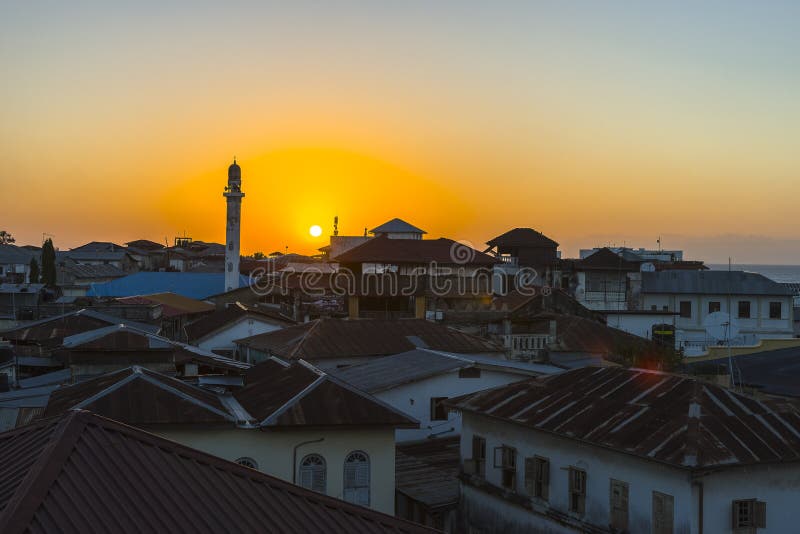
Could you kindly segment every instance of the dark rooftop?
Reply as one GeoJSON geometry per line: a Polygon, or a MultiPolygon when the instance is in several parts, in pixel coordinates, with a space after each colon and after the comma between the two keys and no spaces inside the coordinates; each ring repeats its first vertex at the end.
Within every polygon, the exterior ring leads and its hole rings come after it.
{"type": "Polygon", "coordinates": [[[279,311],[264,307],[250,306],[237,302],[223,309],[216,310],[210,314],[188,324],[185,328],[186,333],[190,342],[200,340],[213,333],[248,316],[267,322],[276,323],[280,325],[290,325],[296,322],[280,314],[279,311]]]}
{"type": "Polygon", "coordinates": [[[459,482],[458,477],[460,462],[459,446],[460,436],[438,438],[416,443],[400,444],[396,446],[396,490],[423,504],[432,509],[455,506],[459,499],[459,482]]]}
{"type": "Polygon", "coordinates": [[[234,394],[235,399],[264,427],[282,427],[303,425],[318,426],[349,425],[373,425],[400,428],[418,428],[419,423],[396,409],[340,380],[317,369],[303,361],[289,364],[273,358],[254,366],[246,376],[246,386],[234,394]]]}
{"type": "Polygon", "coordinates": [[[672,270],[666,271],[642,273],[642,293],[713,294],[790,296],[794,294],[789,288],[758,273],[742,271],[709,270],[705,271],[672,270]]]}
{"type": "Polygon", "coordinates": [[[485,242],[491,247],[497,246],[506,247],[517,247],[548,248],[559,247],[558,243],[539,232],[531,228],[515,228],[485,242]]]}
{"type": "Polygon", "coordinates": [[[421,346],[435,350],[457,353],[480,353],[503,352],[503,348],[489,341],[422,319],[375,320],[371,319],[357,320],[322,318],[311,322],[268,333],[237,340],[238,344],[286,358],[302,358],[312,362],[323,359],[375,356],[385,356],[402,353],[421,346]]]}
{"type": "Polygon", "coordinates": [[[606,247],[604,247],[583,259],[575,262],[575,266],[576,270],[606,270],[629,271],[639,271],[639,262],[631,261],[618,254],[606,247]]]}
{"type": "Polygon", "coordinates": [[[239,532],[306,532],[321,531],[346,534],[382,532],[409,533],[433,532],[427,528],[296,486],[260,472],[184,446],[85,411],[74,411],[60,418],[52,418],[0,434],[0,457],[4,458],[0,471],[0,531],[10,534],[55,532],[78,533],[101,531],[125,533],[156,532],[195,533],[239,532]]]}
{"type": "Polygon", "coordinates": [[[447,238],[431,239],[391,239],[385,236],[379,236],[346,251],[333,259],[340,263],[363,263],[367,262],[421,264],[435,262],[439,264],[480,265],[493,265],[499,261],[494,257],[447,238]]]}
{"type": "Polygon", "coordinates": [[[691,469],[773,462],[800,461],[800,411],[790,403],[779,401],[760,401],[715,385],[677,375],[635,369],[585,367],[560,374],[536,378],[452,399],[446,403],[452,408],[481,415],[644,458],[691,469]]]}
{"type": "Polygon", "coordinates": [[[428,233],[398,218],[394,218],[370,230],[370,233],[374,234],[385,233],[412,233],[425,234],[428,233]]]}
{"type": "Polygon", "coordinates": [[[51,417],[75,409],[85,409],[111,419],[133,425],[198,423],[203,424],[226,423],[233,424],[235,419],[216,394],[165,375],[135,366],[55,390],[51,395],[44,414],[51,417]]]}

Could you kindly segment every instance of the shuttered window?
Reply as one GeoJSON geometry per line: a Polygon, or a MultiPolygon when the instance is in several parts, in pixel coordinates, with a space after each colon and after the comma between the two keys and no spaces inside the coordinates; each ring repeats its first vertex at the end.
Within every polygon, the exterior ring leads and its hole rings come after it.
{"type": "Polygon", "coordinates": [[[766,528],[766,503],[755,499],[748,499],[746,500],[735,500],[732,504],[732,528],[736,534],[748,534],[755,533],[757,528],[766,528]]]}
{"type": "Polygon", "coordinates": [[[652,512],[653,534],[674,534],[674,496],[654,491],[652,502],[652,512]]]}
{"type": "Polygon", "coordinates": [[[525,485],[528,495],[545,500],[549,499],[549,474],[550,468],[549,461],[545,458],[537,456],[525,459],[525,485]]]}
{"type": "Polygon", "coordinates": [[[619,530],[624,531],[628,529],[628,513],[629,491],[629,485],[625,482],[613,479],[610,479],[610,525],[619,530]]]}
{"type": "Polygon", "coordinates": [[[299,484],[303,487],[322,493],[326,493],[326,463],[323,457],[316,454],[312,454],[303,458],[300,465],[300,469],[299,484]]]}
{"type": "Polygon", "coordinates": [[[570,511],[581,515],[585,513],[586,487],[586,471],[574,467],[570,467],[568,472],[569,480],[569,509],[570,511]]]}
{"type": "Polygon", "coordinates": [[[344,489],[343,496],[344,500],[358,505],[369,506],[370,502],[370,467],[369,458],[367,454],[361,451],[353,451],[346,457],[344,467],[344,489]]]}

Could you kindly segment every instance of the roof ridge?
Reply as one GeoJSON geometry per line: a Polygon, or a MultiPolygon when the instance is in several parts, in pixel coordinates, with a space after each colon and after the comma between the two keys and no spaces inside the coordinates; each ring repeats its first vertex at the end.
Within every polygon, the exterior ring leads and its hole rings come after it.
{"type": "MultiPolygon", "coordinates": [[[[138,372],[135,376],[141,377],[148,382],[164,390],[174,394],[192,403],[202,407],[226,418],[235,420],[233,414],[218,409],[201,400],[181,391],[167,383],[161,381],[146,373],[138,372]]],[[[183,385],[193,389],[197,389],[205,393],[210,393],[214,396],[214,393],[184,382],[178,381],[183,385]]],[[[166,378],[169,380],[177,380],[177,379],[147,370],[150,372],[166,378]]]]}
{"type": "Polygon", "coordinates": [[[294,346],[288,355],[290,358],[294,357],[299,350],[302,345],[311,333],[313,331],[320,325],[323,319],[321,318],[317,318],[314,323],[305,333],[302,337],[294,346]]]}
{"type": "Polygon", "coordinates": [[[86,424],[85,418],[79,414],[87,412],[72,412],[56,422],[49,423],[57,425],[50,437],[48,443],[39,453],[31,468],[17,487],[6,506],[0,513],[0,532],[21,532],[28,523],[47,493],[51,482],[56,478],[80,437],[80,431],[86,424]]]}
{"type": "Polygon", "coordinates": [[[277,418],[288,410],[294,404],[316,389],[321,383],[325,381],[325,374],[320,375],[313,381],[307,385],[298,393],[293,396],[271,414],[258,424],[260,426],[270,426],[277,418]]]}

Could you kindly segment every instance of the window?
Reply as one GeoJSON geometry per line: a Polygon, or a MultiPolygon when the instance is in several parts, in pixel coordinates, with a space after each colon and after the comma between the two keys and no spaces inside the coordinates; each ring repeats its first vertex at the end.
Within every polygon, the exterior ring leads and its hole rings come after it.
{"type": "Polygon", "coordinates": [[[549,496],[549,472],[550,468],[549,461],[545,458],[534,456],[535,457],[525,459],[525,487],[528,495],[544,500],[548,500],[549,496]]]}
{"type": "Polygon", "coordinates": [[[247,457],[241,457],[234,461],[240,465],[253,469],[258,469],[257,463],[254,459],[247,457]]]}
{"type": "Polygon", "coordinates": [[[569,481],[569,509],[570,511],[581,515],[585,513],[586,485],[586,471],[571,466],[568,471],[569,481]]]}
{"type": "Polygon", "coordinates": [[[516,450],[515,448],[504,445],[494,449],[494,467],[502,469],[501,483],[502,487],[512,491],[516,491],[516,450]]]}
{"type": "Polygon", "coordinates": [[[317,492],[326,493],[326,463],[323,457],[317,454],[312,454],[304,457],[300,465],[299,472],[299,485],[317,492]]]}
{"type": "Polygon", "coordinates": [[[446,407],[441,403],[449,397],[432,397],[430,401],[430,417],[431,421],[448,420],[448,415],[446,407]]]}
{"type": "Polygon", "coordinates": [[[459,378],[481,378],[481,372],[480,368],[474,367],[468,367],[459,370],[459,378]]]}
{"type": "Polygon", "coordinates": [[[692,308],[691,301],[680,301],[679,306],[680,318],[691,318],[692,312],[692,308]]]}
{"type": "Polygon", "coordinates": [[[474,470],[477,475],[481,477],[485,477],[486,449],[486,442],[484,438],[473,434],[472,443],[472,458],[474,462],[474,470]]]}
{"type": "Polygon", "coordinates": [[[751,318],[751,305],[750,301],[738,301],[738,318],[751,318]]]}
{"type": "Polygon", "coordinates": [[[757,528],[766,528],[766,503],[752,499],[746,500],[734,500],[732,508],[732,527],[735,533],[748,534],[755,533],[757,528]]]}
{"type": "Polygon", "coordinates": [[[610,525],[615,528],[621,531],[627,531],[628,527],[628,513],[629,487],[628,483],[610,478],[610,525]]]}
{"type": "Polygon", "coordinates": [[[653,534],[673,534],[674,528],[674,496],[654,491],[652,497],[652,514],[653,534]]]}
{"type": "Polygon", "coordinates": [[[782,302],[769,302],[769,319],[781,319],[782,313],[782,302]]]}
{"type": "Polygon", "coordinates": [[[370,467],[369,458],[367,454],[361,451],[353,451],[346,457],[344,465],[344,486],[343,499],[348,502],[364,506],[369,506],[370,502],[370,467]]]}
{"type": "Polygon", "coordinates": [[[710,301],[708,304],[708,312],[709,314],[721,311],[721,303],[718,301],[710,301]]]}

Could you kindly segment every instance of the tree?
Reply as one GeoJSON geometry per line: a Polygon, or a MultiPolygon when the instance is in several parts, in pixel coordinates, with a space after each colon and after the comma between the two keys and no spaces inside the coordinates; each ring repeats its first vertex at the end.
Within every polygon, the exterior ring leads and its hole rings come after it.
{"type": "Polygon", "coordinates": [[[40,270],[39,265],[35,257],[31,258],[30,265],[29,283],[39,283],[40,277],[40,270]]]}
{"type": "Polygon", "coordinates": [[[56,258],[55,251],[52,239],[48,238],[44,243],[42,249],[42,263],[41,282],[48,286],[52,286],[56,285],[56,258]]]}
{"type": "Polygon", "coordinates": [[[266,257],[264,253],[259,251],[258,251],[253,254],[253,259],[257,260],[261,260],[265,258],[266,257]]]}
{"type": "Polygon", "coordinates": [[[15,238],[8,232],[4,230],[0,230],[0,244],[11,244],[15,242],[15,238]]]}

